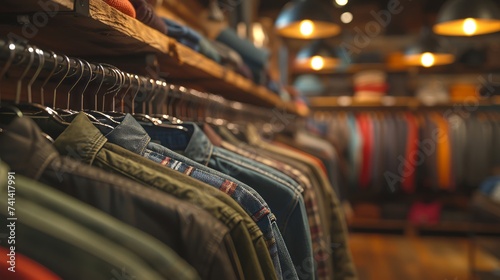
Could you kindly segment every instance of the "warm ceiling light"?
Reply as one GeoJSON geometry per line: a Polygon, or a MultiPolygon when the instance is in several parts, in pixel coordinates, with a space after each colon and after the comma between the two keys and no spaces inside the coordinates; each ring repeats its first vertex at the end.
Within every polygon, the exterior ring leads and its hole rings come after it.
{"type": "Polygon", "coordinates": [[[324,65],[324,59],[320,56],[313,56],[311,60],[311,68],[314,70],[318,71],[322,69],[323,69],[324,65]]]}
{"type": "Polygon", "coordinates": [[[435,61],[435,57],[432,53],[428,52],[421,54],[421,58],[420,61],[422,66],[426,67],[430,67],[434,65],[435,61]]]}
{"type": "Polygon", "coordinates": [[[343,23],[346,24],[350,23],[353,19],[353,17],[352,13],[348,12],[344,12],[341,16],[340,18],[343,23]]]}
{"type": "Polygon", "coordinates": [[[285,6],[280,13],[275,23],[275,27],[277,31],[281,36],[285,37],[303,39],[311,39],[332,37],[340,33],[341,30],[339,25],[335,23],[332,13],[335,8],[330,4],[331,7],[325,5],[325,2],[317,0],[294,0],[285,5],[285,6]]]}
{"type": "Polygon", "coordinates": [[[295,59],[295,69],[300,72],[303,71],[310,71],[311,69],[316,71],[325,70],[331,70],[337,68],[340,63],[340,60],[337,54],[336,49],[329,46],[322,41],[315,41],[299,51],[295,59]]]}
{"type": "Polygon", "coordinates": [[[434,32],[439,35],[456,36],[471,36],[492,33],[500,31],[500,9],[494,1],[488,0],[477,0],[473,1],[467,0],[448,0],[443,6],[439,12],[436,23],[433,28],[434,32]]]}
{"type": "Polygon", "coordinates": [[[415,43],[408,47],[405,52],[404,59],[407,65],[414,66],[433,67],[431,66],[450,64],[454,62],[455,58],[453,54],[448,50],[444,47],[443,47],[429,28],[423,28],[419,40],[415,43]]]}
{"type": "Polygon", "coordinates": [[[304,37],[308,37],[313,33],[314,29],[314,23],[310,20],[303,20],[300,24],[300,32],[304,37]]]}
{"type": "Polygon", "coordinates": [[[340,6],[345,6],[348,2],[348,0],[335,0],[336,4],[340,6]]]}
{"type": "Polygon", "coordinates": [[[476,20],[475,20],[472,18],[468,18],[463,21],[463,30],[466,35],[470,36],[474,35],[477,29],[477,25],[476,20]]]}

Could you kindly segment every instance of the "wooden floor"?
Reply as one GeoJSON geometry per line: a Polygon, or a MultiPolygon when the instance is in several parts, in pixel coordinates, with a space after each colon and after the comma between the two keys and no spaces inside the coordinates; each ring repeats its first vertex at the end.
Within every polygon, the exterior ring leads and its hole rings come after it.
{"type": "MultiPolygon", "coordinates": [[[[434,280],[496,279],[500,279],[500,275],[493,278],[475,278],[471,277],[469,261],[470,239],[455,237],[411,237],[399,235],[369,234],[352,233],[350,238],[351,250],[361,280],[434,280]]],[[[484,270],[500,269],[500,261],[487,251],[479,249],[476,255],[476,268],[484,270]]],[[[500,238],[490,241],[499,246],[500,238]]]]}

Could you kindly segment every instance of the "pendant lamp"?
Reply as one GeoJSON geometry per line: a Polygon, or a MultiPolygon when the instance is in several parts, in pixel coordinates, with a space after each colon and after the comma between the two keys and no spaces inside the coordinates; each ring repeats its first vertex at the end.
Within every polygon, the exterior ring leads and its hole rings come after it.
{"type": "Polygon", "coordinates": [[[432,67],[432,66],[450,64],[454,62],[455,56],[440,43],[429,27],[423,27],[419,40],[417,42],[406,49],[404,58],[407,65],[415,66],[432,67]]]}
{"type": "Polygon", "coordinates": [[[500,8],[497,3],[499,1],[485,0],[447,0],[438,13],[437,22],[434,26],[433,29],[436,34],[451,36],[472,36],[497,32],[500,31],[500,8]]]}
{"type": "Polygon", "coordinates": [[[340,33],[341,29],[339,25],[335,23],[332,13],[333,9],[333,6],[329,6],[319,0],[293,0],[285,5],[278,17],[275,23],[276,30],[281,36],[290,38],[303,39],[311,39],[331,37],[340,33]]]}
{"type": "Polygon", "coordinates": [[[313,71],[330,70],[334,69],[342,62],[338,55],[336,49],[330,46],[321,40],[318,40],[300,50],[295,59],[295,68],[300,71],[301,70],[315,70],[313,71]]]}

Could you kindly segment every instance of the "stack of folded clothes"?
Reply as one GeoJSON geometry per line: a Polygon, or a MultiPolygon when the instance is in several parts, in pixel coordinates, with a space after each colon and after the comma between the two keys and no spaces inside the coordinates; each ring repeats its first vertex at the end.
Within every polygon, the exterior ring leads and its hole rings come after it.
{"type": "Polygon", "coordinates": [[[500,176],[495,176],[487,179],[482,183],[478,191],[474,195],[472,201],[472,207],[476,215],[476,220],[483,222],[492,222],[496,223],[500,222],[500,176]]]}
{"type": "Polygon", "coordinates": [[[213,40],[208,39],[198,32],[187,26],[168,18],[160,17],[155,13],[155,9],[150,0],[105,0],[109,5],[126,14],[163,33],[175,39],[180,43],[200,53],[216,62],[257,83],[266,87],[277,94],[281,94],[282,90],[276,82],[270,79],[267,68],[267,64],[269,59],[269,53],[265,50],[254,46],[250,41],[238,37],[235,31],[230,28],[225,29],[213,40]]]}

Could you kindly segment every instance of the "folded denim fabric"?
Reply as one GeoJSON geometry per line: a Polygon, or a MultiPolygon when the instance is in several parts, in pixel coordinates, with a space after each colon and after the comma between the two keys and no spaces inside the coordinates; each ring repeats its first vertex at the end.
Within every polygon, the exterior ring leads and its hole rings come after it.
{"type": "Polygon", "coordinates": [[[221,64],[222,58],[213,45],[207,38],[203,37],[202,37],[199,43],[199,52],[209,58],[220,64],[221,64]]]}
{"type": "Polygon", "coordinates": [[[167,26],[156,14],[153,7],[145,0],[130,0],[136,11],[136,19],[153,28],[163,33],[163,34],[167,34],[167,26]]]}
{"type": "Polygon", "coordinates": [[[129,0],[104,0],[107,4],[113,7],[123,13],[131,17],[135,18],[136,16],[136,11],[134,7],[130,2],[129,0]]]}
{"type": "Polygon", "coordinates": [[[239,38],[235,31],[229,28],[226,28],[220,33],[216,39],[216,41],[223,43],[234,50],[239,53],[244,61],[250,68],[254,74],[257,73],[264,69],[267,64],[269,56],[268,52],[262,49],[255,47],[250,41],[239,38]]]}
{"type": "Polygon", "coordinates": [[[200,47],[200,41],[202,37],[199,33],[188,27],[180,24],[172,20],[162,17],[161,19],[167,27],[167,35],[178,40],[182,44],[187,46],[194,50],[199,51],[200,47]]]}
{"type": "Polygon", "coordinates": [[[212,40],[211,43],[214,48],[219,54],[221,56],[221,60],[224,65],[230,65],[234,67],[238,67],[238,65],[243,65],[244,63],[242,57],[234,50],[225,44],[217,41],[212,40]]]}

